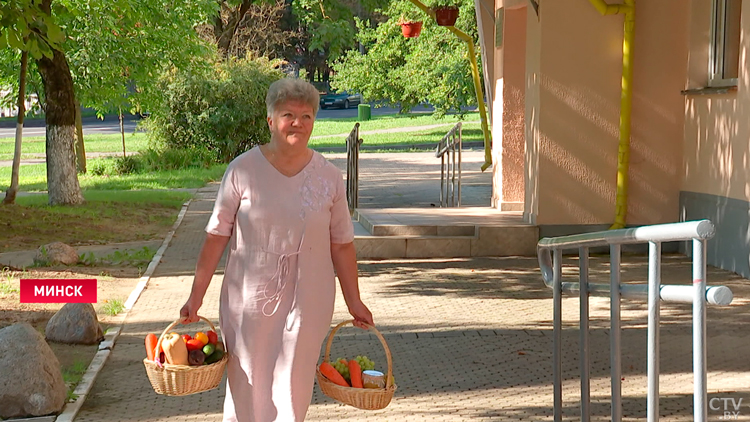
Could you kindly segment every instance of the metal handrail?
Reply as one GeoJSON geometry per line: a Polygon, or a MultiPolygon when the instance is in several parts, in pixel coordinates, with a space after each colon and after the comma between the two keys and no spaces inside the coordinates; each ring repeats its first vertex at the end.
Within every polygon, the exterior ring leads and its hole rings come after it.
{"type": "MultiPolygon", "coordinates": [[[[541,239],[538,243],[538,259],[544,282],[548,287],[553,288],[552,249],[571,249],[585,247],[607,246],[613,244],[629,244],[651,242],[658,242],[681,241],[692,239],[711,239],[715,233],[714,225],[708,220],[702,220],[681,223],[647,226],[635,228],[622,229],[541,239]]],[[[711,286],[706,288],[706,299],[710,305],[729,305],[733,299],[731,290],[724,286],[711,286]]],[[[692,302],[692,295],[681,293],[690,286],[674,286],[664,285],[659,287],[662,300],[684,302],[692,302]]],[[[620,291],[624,298],[638,300],[646,299],[648,295],[648,284],[626,284],[620,286],[620,291]]],[[[588,284],[588,292],[594,294],[610,294],[610,284],[588,284]]],[[[562,282],[562,289],[564,293],[574,294],[579,292],[579,283],[569,282],[562,282]]]]}
{"type": "Polygon", "coordinates": [[[649,422],[659,421],[659,335],[660,301],[693,302],[693,310],[694,421],[703,422],[707,420],[706,324],[705,319],[705,304],[729,305],[733,298],[730,288],[722,286],[706,287],[706,241],[715,235],[715,227],[709,219],[679,223],[658,225],[541,239],[538,244],[538,257],[544,283],[553,290],[553,418],[555,422],[562,421],[562,293],[579,293],[580,302],[581,421],[587,422],[590,418],[589,294],[610,293],[610,342],[612,414],[612,422],[620,422],[622,418],[620,324],[620,299],[648,299],[648,382],[647,413],[649,422]],[[693,241],[693,285],[661,285],[661,241],[693,241]],[[620,284],[621,245],[649,242],[649,261],[648,284],[620,284]],[[589,247],[610,245],[610,284],[588,284],[589,247]],[[562,250],[579,248],[579,283],[562,282],[562,250]]]}
{"type": "Polygon", "coordinates": [[[358,176],[359,178],[358,167],[359,151],[363,140],[359,138],[359,131],[360,123],[357,122],[346,139],[347,151],[347,199],[350,215],[353,215],[354,211],[358,206],[358,176]]]}
{"type": "Polygon", "coordinates": [[[441,175],[440,198],[440,207],[452,206],[459,207],[461,202],[461,161],[462,139],[462,123],[458,122],[441,140],[437,146],[435,156],[441,159],[441,175]]]}

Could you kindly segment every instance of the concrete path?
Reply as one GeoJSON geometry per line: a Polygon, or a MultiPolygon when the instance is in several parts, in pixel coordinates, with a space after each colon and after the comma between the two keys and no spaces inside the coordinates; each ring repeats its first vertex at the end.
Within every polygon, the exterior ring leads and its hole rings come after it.
{"type": "MultiPolygon", "coordinates": [[[[378,329],[384,334],[394,359],[394,375],[399,388],[389,408],[371,413],[339,404],[321,394],[317,386],[307,421],[552,421],[551,329],[552,309],[551,292],[543,285],[535,258],[473,258],[376,261],[360,261],[362,297],[373,311],[378,329]]],[[[158,333],[175,320],[189,292],[194,266],[216,191],[216,184],[199,190],[147,287],[127,317],[122,334],[77,418],[76,422],[127,421],[221,421],[224,388],[181,398],[158,396],[151,389],[142,364],[144,354],[143,339],[148,332],[158,333]]],[[[722,398],[742,400],[739,420],[750,420],[750,361],[745,352],[750,349],[750,286],[737,275],[711,268],[708,275],[709,284],[724,284],[734,289],[735,301],[731,307],[708,309],[708,377],[709,395],[716,407],[709,412],[710,421],[723,418],[722,398]]],[[[692,421],[692,394],[690,306],[669,304],[662,306],[661,421],[692,421]]],[[[625,421],[646,419],[645,305],[628,302],[623,305],[623,388],[625,421]]],[[[592,420],[609,421],[608,303],[605,299],[591,298],[592,420]]],[[[564,298],[564,420],[577,420],[579,396],[577,330],[578,299],[564,298]]],[[[383,346],[370,334],[354,328],[343,329],[334,341],[333,358],[366,354],[384,370],[383,346]]],[[[664,256],[664,283],[690,284],[690,265],[683,256],[664,256]]],[[[218,297],[222,274],[219,270],[207,294],[201,313],[213,321],[218,321],[218,297]]],[[[646,262],[643,257],[624,256],[625,281],[646,280],[646,262]]],[[[600,256],[591,263],[592,282],[608,282],[608,261],[600,256]]],[[[349,317],[339,291],[332,325],[349,317]]],[[[577,263],[571,259],[565,264],[565,277],[575,277],[577,263]]]]}

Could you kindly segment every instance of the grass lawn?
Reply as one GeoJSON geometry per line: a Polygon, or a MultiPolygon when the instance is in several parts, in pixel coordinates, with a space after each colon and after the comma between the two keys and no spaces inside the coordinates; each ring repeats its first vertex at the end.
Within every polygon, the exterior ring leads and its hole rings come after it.
{"type": "MultiPolygon", "coordinates": [[[[389,129],[414,126],[421,126],[441,124],[452,125],[460,121],[468,122],[479,121],[480,117],[478,112],[466,113],[464,118],[460,120],[454,115],[447,115],[439,120],[431,114],[419,113],[404,115],[384,115],[372,116],[371,120],[360,122],[360,131],[365,131],[389,129]]],[[[351,131],[354,125],[359,120],[355,117],[350,118],[336,119],[326,119],[316,120],[312,136],[325,136],[347,134],[351,131]]]]}
{"type": "MultiPolygon", "coordinates": [[[[158,171],[127,175],[79,175],[79,181],[87,202],[83,205],[74,207],[47,207],[47,194],[16,197],[17,206],[0,206],[0,226],[5,234],[0,241],[0,251],[36,247],[48,240],[58,240],[76,244],[150,239],[169,225],[176,215],[176,211],[190,193],[169,190],[183,188],[200,188],[208,182],[221,180],[226,165],[217,165],[210,168],[193,168],[176,171],[158,171]]],[[[453,115],[438,120],[429,114],[418,114],[410,117],[401,115],[379,116],[361,124],[361,131],[369,131],[418,126],[445,125],[437,128],[391,133],[361,135],[366,145],[380,145],[387,151],[389,145],[414,144],[436,144],[457,120],[453,115]]],[[[326,119],[317,121],[313,136],[329,136],[311,141],[310,147],[343,147],[345,134],[351,130],[356,118],[346,119],[326,119]]],[[[20,172],[20,192],[42,192],[47,189],[45,164],[22,165],[20,172]]],[[[86,137],[87,152],[121,152],[121,137],[116,135],[91,135],[86,137]]],[[[126,135],[126,146],[129,151],[143,150],[148,146],[146,134],[139,133],[126,135]]],[[[23,155],[43,154],[45,148],[43,137],[24,141],[23,155]]],[[[465,123],[462,136],[465,142],[483,139],[479,123],[465,123]]],[[[12,160],[13,138],[2,138],[0,142],[0,160],[12,160]]],[[[0,170],[0,191],[7,191],[11,176],[11,166],[2,166],[0,170]]],[[[100,163],[115,158],[91,158],[87,164],[90,169],[100,163]]],[[[477,113],[469,113],[463,121],[476,122],[479,118],[477,113]]]]}
{"type": "MultiPolygon", "coordinates": [[[[227,165],[215,165],[208,169],[198,168],[192,168],[184,170],[164,171],[118,176],[110,176],[78,175],[79,182],[83,190],[149,190],[187,188],[198,188],[204,186],[207,182],[220,180],[227,165]]],[[[28,192],[43,191],[47,189],[46,178],[46,164],[21,165],[20,172],[19,190],[28,192]]],[[[11,174],[11,167],[0,167],[0,190],[6,191],[9,186],[11,174]]],[[[90,166],[103,159],[88,160],[90,166]]]]}
{"type": "MultiPolygon", "coordinates": [[[[369,147],[374,146],[383,147],[382,150],[389,150],[388,146],[401,145],[414,145],[414,146],[427,144],[436,146],[445,134],[450,130],[452,126],[444,126],[442,127],[415,131],[371,134],[360,134],[360,138],[363,139],[363,146],[369,147]]],[[[477,141],[484,141],[480,123],[467,123],[462,126],[462,142],[477,141]]],[[[345,147],[345,137],[327,137],[320,139],[311,139],[309,143],[311,148],[341,147],[345,147]]]]}
{"type": "MultiPolygon", "coordinates": [[[[419,126],[444,125],[440,128],[420,131],[370,135],[361,135],[367,145],[392,145],[437,143],[442,137],[459,119],[454,115],[448,115],[439,119],[428,113],[415,113],[407,115],[385,115],[373,116],[371,120],[360,123],[360,132],[419,126]]],[[[345,138],[357,121],[356,117],[340,119],[327,119],[317,120],[312,135],[314,137],[331,137],[320,139],[311,139],[310,144],[311,148],[338,147],[345,146],[345,138]]],[[[122,140],[119,134],[104,135],[85,135],[86,153],[118,153],[122,151],[122,140]]],[[[22,145],[22,159],[37,157],[45,153],[45,137],[24,138],[22,145]]],[[[126,151],[140,151],[150,146],[145,132],[125,134],[126,151]]],[[[0,161],[8,161],[13,159],[14,147],[14,138],[0,138],[0,161]]],[[[479,123],[466,123],[464,127],[464,140],[483,140],[479,123]]],[[[465,115],[463,122],[478,122],[480,118],[476,111],[465,115]]],[[[0,167],[0,182],[8,179],[0,167]]],[[[37,176],[35,184],[41,180],[37,176]]],[[[89,166],[94,161],[89,159],[89,166]]]]}
{"type": "MultiPolygon", "coordinates": [[[[95,135],[87,135],[84,137],[86,153],[99,152],[122,152],[122,140],[121,135],[117,134],[104,135],[99,134],[95,135]]],[[[45,154],[45,139],[42,135],[38,137],[24,137],[22,144],[22,159],[31,158],[45,154]]],[[[139,132],[125,135],[125,141],[126,151],[139,151],[148,147],[148,141],[145,133],[139,132]]],[[[0,161],[13,159],[15,144],[14,138],[0,138],[0,161]]]]}
{"type": "Polygon", "coordinates": [[[72,245],[92,244],[157,239],[163,237],[173,223],[182,204],[192,195],[188,192],[170,191],[111,191],[87,190],[83,192],[86,202],[78,206],[48,206],[46,194],[16,197],[16,205],[0,205],[0,225],[3,229],[4,236],[0,242],[0,252],[29,249],[34,249],[45,243],[60,241],[72,245]]]}

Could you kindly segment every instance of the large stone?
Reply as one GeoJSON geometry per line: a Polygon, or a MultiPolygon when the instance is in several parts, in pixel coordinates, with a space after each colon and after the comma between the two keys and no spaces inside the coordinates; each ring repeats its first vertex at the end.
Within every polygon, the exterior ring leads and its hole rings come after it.
{"type": "Polygon", "coordinates": [[[59,362],[53,352],[40,333],[35,330],[30,324],[23,322],[0,329],[0,418],[40,416],[59,412],[65,404],[66,388],[62,375],[59,362]]]}
{"type": "Polygon", "coordinates": [[[103,332],[98,320],[94,307],[89,303],[68,303],[61,308],[48,322],[45,332],[48,340],[62,343],[85,344],[94,344],[99,342],[103,337],[103,332]]]}
{"type": "Polygon", "coordinates": [[[77,263],[79,259],[79,256],[74,248],[61,242],[55,242],[42,246],[38,249],[34,258],[34,263],[41,265],[55,265],[59,264],[68,265],[73,265],[77,263]]]}

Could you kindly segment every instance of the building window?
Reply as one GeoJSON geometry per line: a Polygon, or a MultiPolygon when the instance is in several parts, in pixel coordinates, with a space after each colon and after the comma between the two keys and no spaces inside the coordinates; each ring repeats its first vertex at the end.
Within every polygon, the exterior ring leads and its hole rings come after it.
{"type": "Polygon", "coordinates": [[[741,5],[742,0],[714,0],[712,14],[711,48],[710,55],[709,78],[709,86],[714,87],[736,86],[739,72],[740,38],[741,29],[740,25],[741,5]]]}

